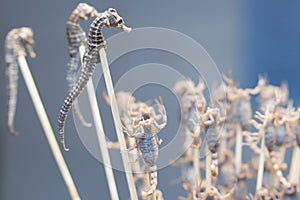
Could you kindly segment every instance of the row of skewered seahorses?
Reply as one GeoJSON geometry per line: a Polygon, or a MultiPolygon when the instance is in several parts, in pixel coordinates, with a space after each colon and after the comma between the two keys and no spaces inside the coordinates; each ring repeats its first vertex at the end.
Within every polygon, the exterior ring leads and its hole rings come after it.
{"type": "MultiPolygon", "coordinates": [[[[300,148],[300,129],[299,119],[300,109],[296,110],[288,100],[288,91],[286,83],[279,87],[268,85],[265,79],[261,78],[254,89],[240,89],[233,80],[224,76],[225,84],[219,86],[212,91],[212,100],[209,107],[204,95],[205,85],[201,78],[197,85],[190,80],[183,80],[174,85],[174,92],[180,101],[183,128],[181,132],[183,140],[182,150],[183,156],[173,164],[182,166],[182,181],[184,189],[188,192],[189,197],[180,197],[180,199],[281,199],[299,199],[299,170],[294,170],[297,174],[290,174],[289,180],[283,176],[283,171],[287,170],[287,166],[284,162],[285,150],[289,147],[300,148]],[[254,161],[262,151],[257,146],[263,136],[265,137],[266,155],[263,187],[256,192],[254,196],[248,194],[247,179],[256,178],[258,163],[254,161]],[[243,145],[249,146],[253,153],[253,157],[245,164],[241,159],[236,159],[237,152],[233,153],[232,146],[236,144],[238,135],[242,137],[243,145]],[[208,155],[211,159],[206,171],[210,170],[209,176],[202,178],[200,172],[203,168],[203,162],[199,160],[199,156],[195,157],[203,145],[207,145],[208,155]],[[252,120],[251,95],[258,95],[259,110],[254,116],[258,121],[252,120]],[[255,128],[258,132],[252,132],[255,128]]],[[[93,73],[95,66],[99,61],[98,50],[106,45],[101,31],[103,27],[116,27],[126,31],[127,28],[115,9],[109,9],[102,13],[98,13],[95,8],[84,3],[80,3],[72,13],[67,23],[67,35],[69,46],[70,61],[68,65],[67,79],[69,88],[69,94],[62,107],[59,118],[59,130],[62,147],[67,150],[64,141],[64,126],[67,115],[72,105],[76,116],[83,125],[92,126],[84,118],[81,113],[76,99],[86,85],[93,73]],[[91,17],[96,18],[92,23],[87,40],[84,32],[80,26],[80,21],[89,19],[91,17]],[[79,78],[77,76],[81,63],[78,49],[80,45],[87,45],[79,78]]],[[[155,100],[158,106],[157,111],[147,103],[136,101],[132,94],[125,92],[118,92],[116,96],[124,131],[128,136],[128,145],[131,152],[131,160],[137,160],[140,154],[143,159],[145,173],[141,173],[141,165],[137,162],[132,164],[138,190],[141,191],[148,179],[149,186],[139,194],[140,198],[147,199],[154,191],[158,200],[163,199],[162,192],[157,189],[157,170],[156,163],[159,151],[158,146],[162,141],[157,138],[157,133],[167,125],[167,115],[163,105],[162,99],[155,100]]],[[[29,28],[22,28],[11,31],[8,35],[6,41],[6,55],[9,102],[8,121],[9,130],[13,135],[17,134],[14,128],[14,116],[16,105],[18,71],[16,57],[21,54],[26,55],[24,45],[27,49],[31,57],[36,56],[32,49],[33,41],[33,31],[29,28]]],[[[109,143],[110,148],[118,148],[118,143],[109,143]]],[[[104,99],[110,104],[108,96],[104,94],[104,99]]]]}
{"type": "MultiPolygon", "coordinates": [[[[64,127],[67,116],[72,106],[74,110],[75,115],[84,126],[89,127],[92,125],[86,121],[80,111],[78,103],[76,99],[85,87],[92,75],[96,64],[100,62],[99,53],[100,48],[105,47],[105,40],[102,34],[102,27],[106,28],[115,27],[128,32],[131,29],[124,25],[124,20],[120,17],[115,9],[110,8],[105,11],[100,13],[93,7],[85,3],[80,3],[72,13],[67,22],[67,29],[68,49],[70,60],[68,64],[67,75],[66,79],[68,83],[69,93],[60,111],[58,123],[60,138],[63,149],[67,151],[64,140],[64,127]],[[90,28],[88,38],[83,30],[80,26],[80,21],[89,19],[90,18],[95,18],[90,28]],[[86,50],[83,59],[81,72],[77,78],[81,64],[79,48],[82,45],[86,46],[86,50]]],[[[130,113],[120,105],[119,108],[122,120],[124,126],[124,130],[133,140],[128,139],[128,143],[136,146],[142,154],[145,164],[145,168],[150,184],[146,190],[142,191],[143,186],[146,181],[144,176],[136,175],[136,183],[140,198],[146,199],[155,192],[158,199],[162,199],[162,193],[156,189],[157,181],[157,175],[156,162],[158,155],[158,145],[161,141],[157,140],[157,133],[166,126],[167,118],[162,101],[157,101],[159,106],[158,116],[153,109],[145,104],[137,104],[135,108],[131,107],[130,113]],[[163,123],[159,124],[155,121],[161,119],[163,123]],[[139,115],[133,114],[139,110],[139,115]],[[142,107],[145,111],[141,112],[142,107]]],[[[33,48],[33,32],[31,28],[25,27],[14,29],[7,34],[5,45],[6,49],[6,53],[5,57],[7,66],[6,71],[8,83],[8,126],[9,132],[13,135],[19,135],[14,126],[14,118],[16,109],[17,97],[18,65],[17,56],[25,56],[26,52],[25,47],[26,47],[31,57],[36,57],[33,48]]],[[[141,174],[141,169],[136,163],[134,169],[136,174],[141,174]]],[[[111,148],[116,148],[116,145],[111,145],[111,148]]]]}

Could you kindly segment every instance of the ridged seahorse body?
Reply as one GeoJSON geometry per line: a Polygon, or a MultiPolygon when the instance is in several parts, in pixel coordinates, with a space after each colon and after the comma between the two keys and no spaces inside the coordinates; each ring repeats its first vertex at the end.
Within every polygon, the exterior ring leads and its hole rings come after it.
{"type": "Polygon", "coordinates": [[[31,28],[26,27],[22,27],[13,29],[7,34],[5,42],[5,61],[7,66],[6,71],[7,82],[8,100],[8,128],[9,132],[13,135],[18,135],[18,131],[15,131],[14,125],[14,121],[16,109],[17,99],[18,75],[18,67],[17,56],[26,56],[26,48],[31,58],[36,56],[32,48],[34,43],[33,36],[33,32],[31,28]]]}
{"type": "MultiPolygon", "coordinates": [[[[68,65],[66,80],[67,80],[69,91],[71,91],[75,84],[77,79],[77,75],[81,64],[79,49],[80,46],[82,45],[86,46],[87,39],[84,31],[80,26],[80,20],[87,20],[90,18],[97,17],[98,13],[95,8],[85,3],[79,3],[75,10],[71,14],[67,22],[67,30],[68,50],[70,58],[68,65]]],[[[77,100],[73,104],[73,110],[75,115],[82,125],[87,127],[91,127],[90,123],[86,122],[82,114],[77,100]]]]}
{"type": "Polygon", "coordinates": [[[66,148],[64,140],[64,128],[66,119],[69,112],[73,103],[78,96],[85,87],[88,81],[91,77],[94,71],[96,65],[99,61],[99,50],[105,46],[105,41],[102,32],[102,28],[105,27],[109,28],[112,27],[116,27],[121,29],[125,31],[129,31],[132,29],[125,27],[122,17],[120,17],[115,9],[110,8],[104,12],[99,14],[98,16],[92,23],[89,30],[87,46],[83,59],[83,64],[81,73],[76,83],[72,89],[69,93],[63,104],[61,108],[59,117],[58,122],[58,126],[61,144],[65,151],[68,151],[68,148],[66,148]]]}

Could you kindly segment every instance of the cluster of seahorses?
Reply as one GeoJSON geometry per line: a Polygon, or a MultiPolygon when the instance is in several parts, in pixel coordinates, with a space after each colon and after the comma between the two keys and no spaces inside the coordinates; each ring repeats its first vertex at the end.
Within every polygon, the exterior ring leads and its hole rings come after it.
{"type": "Polygon", "coordinates": [[[224,75],[224,83],[215,88],[211,91],[212,99],[210,107],[207,107],[207,102],[204,94],[205,86],[201,78],[197,86],[192,80],[187,80],[179,81],[175,86],[173,91],[179,99],[181,106],[182,121],[183,155],[174,165],[182,165],[182,177],[183,187],[188,191],[189,197],[180,197],[180,199],[190,200],[199,199],[300,199],[300,178],[299,167],[290,172],[289,179],[284,175],[284,171],[288,169],[285,160],[285,150],[290,147],[299,148],[300,125],[299,121],[300,113],[300,108],[296,110],[288,100],[288,91],[287,84],[283,84],[279,87],[267,84],[267,79],[260,77],[257,85],[254,89],[249,88],[245,89],[239,88],[233,80],[224,75]],[[254,195],[249,193],[246,180],[257,179],[258,163],[258,157],[262,152],[258,145],[263,136],[265,141],[264,147],[265,163],[262,187],[257,190],[254,195]],[[199,152],[201,145],[207,145],[211,159],[209,165],[210,172],[208,177],[200,178],[200,170],[206,171],[206,177],[208,168],[204,169],[205,161],[195,161],[194,154],[196,148],[199,152]],[[248,155],[248,161],[244,163],[242,159],[236,161],[238,151],[233,151],[233,147],[237,142],[238,134],[241,134],[241,145],[248,146],[252,153],[252,157],[248,155]],[[258,121],[252,119],[251,95],[257,95],[258,106],[258,110],[254,116],[258,121]],[[188,138],[192,138],[192,142],[187,142],[188,138]],[[213,183],[207,188],[207,182],[213,183]]]}
{"type": "MultiPolygon", "coordinates": [[[[84,126],[90,127],[92,125],[86,122],[80,111],[76,97],[79,95],[86,85],[94,70],[95,66],[100,60],[98,52],[101,47],[105,46],[105,41],[101,30],[104,26],[108,28],[115,27],[127,31],[128,29],[124,24],[124,22],[115,9],[111,8],[102,13],[100,13],[93,7],[85,3],[80,3],[72,13],[67,22],[67,31],[68,49],[70,60],[68,64],[67,75],[66,77],[69,90],[69,95],[62,107],[59,119],[59,129],[61,136],[61,141],[63,141],[64,124],[68,113],[73,105],[75,115],[84,126]],[[80,21],[89,19],[90,18],[96,18],[90,28],[88,40],[85,33],[80,26],[80,21]],[[77,77],[81,65],[81,61],[79,53],[79,47],[82,45],[87,45],[83,61],[82,71],[79,77],[77,77]]],[[[14,120],[17,98],[18,65],[17,57],[26,55],[25,46],[31,57],[36,57],[33,48],[34,41],[33,38],[33,31],[27,27],[23,27],[21,28],[16,28],[8,33],[5,44],[6,52],[5,58],[7,66],[6,71],[8,83],[8,128],[11,134],[15,135],[19,134],[15,131],[14,124],[14,120]]]]}
{"type": "MultiPolygon", "coordinates": [[[[287,84],[283,84],[279,87],[268,84],[265,78],[260,78],[256,87],[244,89],[238,87],[232,79],[224,76],[225,83],[216,88],[212,92],[213,100],[208,107],[205,95],[204,96],[205,85],[201,78],[197,86],[192,80],[182,80],[175,85],[173,90],[179,99],[182,117],[182,137],[183,141],[182,150],[183,156],[174,164],[183,166],[182,180],[183,186],[188,192],[189,197],[179,197],[179,199],[265,199],[300,199],[300,171],[297,163],[291,166],[289,178],[283,173],[288,169],[285,160],[285,150],[291,147],[300,148],[300,108],[296,109],[289,100],[287,84]],[[262,187],[257,190],[254,195],[248,194],[247,179],[255,179],[258,171],[258,156],[263,150],[265,158],[264,174],[262,187]],[[238,153],[231,150],[241,136],[241,145],[248,146],[252,153],[247,162],[236,158],[238,153]],[[201,179],[201,171],[204,165],[197,155],[203,145],[207,145],[207,155],[212,159],[208,159],[207,177],[201,179]],[[251,99],[253,95],[257,95],[258,109],[253,117],[251,99]],[[257,146],[263,137],[265,142],[265,148],[261,149],[257,146]]],[[[105,41],[101,31],[103,27],[115,27],[126,31],[130,29],[124,25],[124,20],[118,14],[116,10],[111,8],[101,13],[87,4],[81,2],[72,13],[67,23],[67,36],[69,47],[70,60],[68,64],[67,78],[69,93],[61,108],[58,122],[60,139],[63,149],[68,150],[64,141],[64,127],[66,119],[72,105],[76,116],[82,124],[88,127],[91,126],[84,118],[81,113],[76,99],[80,94],[93,74],[96,64],[100,62],[99,53],[100,48],[105,47],[105,41]],[[86,20],[90,18],[95,18],[89,30],[88,39],[80,26],[80,20],[86,20]],[[81,45],[86,46],[81,72],[77,78],[81,63],[79,49],[81,45]]],[[[157,134],[167,125],[167,115],[161,99],[155,101],[158,106],[158,110],[146,103],[137,101],[130,92],[118,92],[116,96],[124,132],[128,136],[127,141],[130,152],[130,157],[134,162],[141,155],[144,165],[144,170],[141,170],[140,163],[133,163],[132,167],[135,174],[136,186],[140,190],[139,198],[148,199],[155,191],[156,199],[163,200],[162,192],[157,189],[157,160],[159,151],[158,146],[162,141],[158,139],[157,134]]],[[[17,99],[18,66],[17,57],[26,55],[26,49],[31,57],[36,57],[33,48],[33,31],[29,28],[24,27],[14,29],[8,33],[5,44],[6,48],[5,58],[7,65],[6,72],[8,83],[8,128],[11,134],[15,135],[19,134],[14,127],[14,121],[17,99]]],[[[109,143],[110,148],[117,148],[118,144],[109,143]]],[[[110,104],[108,97],[104,95],[104,99],[110,104]]]]}
{"type": "MultiPolygon", "coordinates": [[[[94,71],[96,64],[100,62],[99,54],[99,50],[103,47],[105,47],[105,41],[104,37],[102,33],[102,28],[105,27],[107,28],[114,27],[127,31],[130,29],[124,25],[124,20],[120,17],[115,9],[111,8],[101,13],[99,13],[93,8],[86,4],[79,4],[79,5],[72,14],[67,24],[67,34],[69,42],[69,50],[71,58],[69,65],[70,66],[67,78],[69,84],[72,88],[69,93],[62,106],[60,112],[58,123],[60,138],[64,151],[69,149],[65,146],[64,137],[64,128],[66,119],[69,112],[74,102],[76,106],[76,99],[86,86],[94,71]],[[82,62],[82,67],[81,72],[78,78],[75,78],[77,74],[74,70],[78,68],[77,66],[80,61],[78,50],[78,48],[81,44],[85,44],[85,35],[80,27],[79,19],[83,19],[85,20],[92,16],[97,16],[91,25],[89,30],[86,50],[85,51],[82,62]]],[[[77,115],[82,119],[83,119],[81,115],[77,115]]],[[[83,123],[86,124],[84,120],[82,120],[83,123]]]]}
{"type": "MultiPolygon", "coordinates": [[[[70,61],[68,65],[67,79],[69,87],[69,94],[60,111],[59,121],[59,130],[61,143],[65,151],[69,149],[65,147],[64,138],[64,126],[67,115],[72,105],[76,116],[84,126],[91,126],[84,119],[81,113],[76,99],[85,87],[92,75],[96,64],[100,62],[99,53],[100,48],[105,47],[105,41],[101,30],[104,26],[108,28],[113,27],[119,28],[125,31],[130,29],[124,25],[123,19],[118,14],[116,10],[111,8],[102,13],[98,13],[96,9],[84,3],[80,3],[76,9],[72,13],[67,23],[67,36],[69,44],[69,48],[70,61]],[[78,70],[81,64],[79,50],[79,45],[86,45],[86,39],[84,31],[80,28],[80,20],[86,20],[91,17],[96,17],[91,26],[89,31],[86,50],[83,59],[82,71],[77,79],[78,70]]],[[[119,106],[122,122],[124,126],[124,130],[129,136],[128,141],[138,149],[142,156],[145,163],[144,167],[149,177],[150,183],[148,188],[139,193],[140,198],[147,198],[155,192],[158,199],[163,200],[161,192],[156,190],[157,182],[157,171],[156,162],[158,155],[158,146],[157,133],[166,126],[167,120],[164,106],[160,102],[159,116],[163,119],[163,123],[159,125],[156,121],[158,116],[152,108],[146,104],[141,103],[135,104],[138,107],[134,108],[132,103],[130,113],[125,106],[123,101],[128,95],[121,93],[117,93],[117,101],[124,106],[119,106]],[[134,110],[140,114],[134,115],[134,110]]],[[[146,178],[138,174],[136,177],[136,184],[138,189],[142,189],[146,178]]],[[[135,174],[142,173],[138,163],[132,166],[135,174]]],[[[108,101],[108,97],[105,99],[108,101]]]]}

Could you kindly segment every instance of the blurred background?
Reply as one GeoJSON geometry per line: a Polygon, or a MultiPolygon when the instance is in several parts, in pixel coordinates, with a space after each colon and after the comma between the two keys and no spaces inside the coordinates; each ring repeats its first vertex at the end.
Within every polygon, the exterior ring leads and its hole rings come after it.
{"type": "MultiPolygon", "coordinates": [[[[215,62],[221,72],[229,73],[244,87],[255,87],[259,73],[266,75],[272,84],[280,85],[281,81],[288,81],[290,90],[290,96],[294,101],[295,105],[299,106],[299,94],[296,89],[300,82],[298,77],[300,62],[300,27],[298,22],[300,17],[300,2],[292,1],[226,1],[160,1],[156,0],[144,2],[136,0],[126,1],[88,0],[87,3],[93,6],[101,12],[110,7],[114,7],[125,20],[126,24],[134,28],[143,27],[160,27],[172,29],[187,35],[195,40],[205,48],[215,62]]],[[[6,124],[7,112],[4,53],[4,43],[5,37],[9,30],[16,27],[27,26],[34,30],[36,43],[34,48],[37,54],[35,59],[27,59],[54,131],[56,132],[58,114],[63,101],[67,94],[67,86],[65,78],[68,59],[66,33],[66,22],[72,11],[80,1],[69,1],[1,0],[0,7],[1,18],[0,23],[0,39],[1,43],[0,54],[0,152],[0,199],[6,200],[29,199],[70,199],[65,185],[51,153],[21,74],[19,79],[18,100],[15,124],[16,130],[20,132],[20,136],[12,137],[8,132],[6,124]]],[[[109,199],[109,195],[103,167],[85,148],[78,137],[71,114],[66,123],[66,137],[70,152],[63,153],[78,189],[82,199],[109,199]]],[[[155,62],[177,67],[185,67],[186,63],[173,55],[152,50],[146,50],[125,56],[111,65],[111,73],[115,81],[131,68],[137,65],[151,62],[155,62]]],[[[174,199],[179,195],[185,194],[179,183],[180,177],[180,168],[167,167],[159,171],[159,188],[163,190],[165,199],[174,199]]],[[[110,110],[102,99],[101,94],[104,89],[102,81],[96,90],[105,130],[114,130],[110,110]]],[[[136,92],[137,98],[143,101],[161,95],[166,99],[172,101],[170,92],[162,88],[150,89],[145,87],[136,92]]],[[[120,199],[125,199],[129,197],[124,172],[115,171],[120,199]]],[[[177,126],[170,117],[168,126],[161,137],[165,142],[172,137],[172,132],[177,126]]],[[[174,102],[165,106],[170,116],[179,112],[178,108],[172,110],[172,106],[179,106],[174,102]]],[[[119,32],[119,30],[104,30],[105,38],[119,32]]],[[[197,82],[198,78],[187,70],[185,76],[190,77],[197,82]]],[[[91,21],[81,23],[82,27],[87,31],[91,21]]]]}

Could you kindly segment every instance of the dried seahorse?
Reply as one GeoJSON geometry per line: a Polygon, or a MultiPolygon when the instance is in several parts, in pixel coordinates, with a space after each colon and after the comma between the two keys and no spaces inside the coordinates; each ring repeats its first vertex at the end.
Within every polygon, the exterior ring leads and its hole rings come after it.
{"type": "Polygon", "coordinates": [[[8,126],[9,132],[13,135],[18,135],[18,131],[15,131],[14,124],[14,120],[16,108],[17,98],[18,74],[18,67],[17,56],[26,56],[26,52],[25,47],[32,58],[36,56],[33,50],[34,41],[33,38],[33,32],[31,28],[25,27],[18,28],[13,29],[7,34],[5,42],[5,61],[7,66],[6,70],[6,74],[8,86],[7,85],[8,93],[8,126]]]}
{"type": "MultiPolygon", "coordinates": [[[[87,40],[86,35],[82,28],[80,26],[80,20],[88,20],[89,18],[93,18],[98,16],[97,10],[93,7],[85,3],[79,3],[75,10],[71,14],[67,22],[67,30],[68,50],[70,58],[68,65],[67,74],[66,78],[68,86],[70,92],[76,83],[78,71],[81,65],[79,50],[79,46],[86,45],[87,40]]],[[[91,127],[90,123],[86,122],[82,114],[77,100],[74,100],[73,107],[74,113],[77,118],[80,122],[82,124],[87,127],[91,127]]]]}
{"type": "Polygon", "coordinates": [[[134,137],[137,141],[137,147],[141,153],[143,159],[145,164],[145,171],[149,174],[150,184],[149,188],[145,191],[142,192],[142,197],[146,198],[153,194],[156,189],[157,183],[157,167],[156,163],[158,156],[158,146],[161,142],[157,137],[157,133],[165,127],[167,123],[167,116],[164,107],[161,102],[159,111],[162,118],[162,124],[158,124],[154,118],[152,117],[151,113],[143,113],[140,120],[137,125],[133,127],[135,129],[132,131],[125,127],[124,128],[129,137],[134,137]]]}
{"type": "Polygon", "coordinates": [[[105,46],[105,41],[102,32],[102,28],[105,27],[109,28],[114,27],[119,28],[125,31],[130,32],[128,31],[132,30],[124,25],[124,20],[120,17],[115,9],[110,8],[104,12],[99,14],[99,15],[92,23],[89,31],[88,38],[88,45],[84,54],[82,71],[77,82],[73,88],[69,93],[62,106],[60,110],[60,113],[58,121],[58,126],[61,144],[64,150],[68,152],[68,148],[66,148],[64,138],[64,128],[66,119],[69,112],[71,108],[72,104],[79,95],[84,88],[94,72],[95,66],[99,61],[99,50],[105,46]]]}

